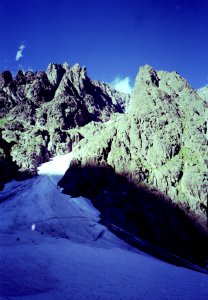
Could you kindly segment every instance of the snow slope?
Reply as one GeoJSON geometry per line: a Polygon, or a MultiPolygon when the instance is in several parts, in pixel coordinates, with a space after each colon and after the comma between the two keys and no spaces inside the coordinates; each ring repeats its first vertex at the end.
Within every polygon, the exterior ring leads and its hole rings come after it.
{"type": "Polygon", "coordinates": [[[116,299],[208,299],[208,279],[207,275],[165,263],[131,247],[111,233],[107,228],[99,223],[99,212],[94,208],[89,200],[82,197],[72,198],[61,193],[57,186],[58,181],[68,167],[72,154],[67,154],[41,166],[39,170],[39,176],[25,181],[8,183],[0,195],[0,299],[36,299],[40,300],[57,299],[116,299]]]}

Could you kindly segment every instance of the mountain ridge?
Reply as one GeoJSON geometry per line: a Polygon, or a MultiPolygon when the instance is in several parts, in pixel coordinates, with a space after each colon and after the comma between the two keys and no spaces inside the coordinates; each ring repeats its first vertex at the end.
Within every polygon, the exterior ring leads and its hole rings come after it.
{"type": "Polygon", "coordinates": [[[182,235],[191,245],[196,242],[192,236],[192,227],[184,224],[183,234],[178,231],[181,223],[180,214],[185,215],[197,225],[203,236],[204,249],[208,249],[207,230],[208,205],[207,193],[208,189],[207,142],[207,102],[176,72],[157,71],[147,65],[140,68],[136,78],[134,92],[132,96],[122,94],[112,89],[106,84],[89,78],[85,67],[54,64],[50,64],[46,72],[19,72],[14,80],[9,72],[2,72],[0,78],[0,112],[1,116],[0,143],[1,167],[0,180],[2,184],[12,178],[23,179],[36,174],[39,164],[49,161],[51,157],[73,151],[73,158],[71,164],[62,181],[62,186],[66,192],[88,193],[92,189],[95,203],[100,198],[106,206],[110,205],[111,209],[106,213],[107,219],[117,218],[118,226],[125,223],[128,229],[136,230],[129,222],[135,222],[137,230],[142,230],[142,226],[148,228],[143,234],[149,236],[155,232],[159,232],[154,241],[164,243],[166,238],[171,240],[170,244],[174,249],[174,240],[180,241],[182,235]],[[89,179],[91,172],[87,167],[112,169],[115,174],[108,175],[114,183],[106,182],[107,186],[102,185],[102,175],[100,184],[97,180],[100,170],[89,179]],[[138,195],[138,202],[134,196],[131,200],[128,195],[128,190],[134,189],[134,185],[138,188],[148,192],[142,201],[143,194],[138,195]],[[117,189],[120,187],[119,176],[124,176],[130,183],[122,196],[117,189]],[[164,208],[164,216],[160,215],[163,200],[170,202],[171,208],[164,208]],[[102,186],[101,194],[99,190],[95,192],[93,181],[102,186]],[[158,195],[157,201],[150,201],[147,195],[158,195]],[[135,210],[140,214],[141,224],[137,225],[135,210]],[[121,205],[120,201],[127,202],[120,212],[116,207],[121,205]],[[109,184],[111,193],[104,195],[107,189],[109,184]],[[170,237],[164,228],[166,224],[169,229],[170,237]],[[76,172],[81,175],[76,177],[76,172]],[[172,220],[167,219],[171,216],[172,220]]]}
{"type": "Polygon", "coordinates": [[[189,211],[197,212],[203,223],[206,224],[208,183],[207,178],[207,164],[206,160],[207,154],[207,110],[205,102],[180,75],[175,72],[171,73],[159,71],[157,74],[149,65],[141,68],[137,76],[134,94],[130,101],[127,114],[117,116],[111,123],[106,125],[102,132],[95,133],[95,136],[83,139],[75,148],[76,152],[75,157],[83,167],[91,161],[95,165],[99,165],[103,164],[110,165],[118,173],[130,173],[131,178],[139,182],[147,185],[153,188],[155,187],[167,195],[189,211]],[[168,80],[173,85],[167,84],[168,80]]]}
{"type": "MultiPolygon", "coordinates": [[[[16,162],[18,171],[16,176],[22,177],[36,173],[38,164],[48,160],[51,157],[65,153],[71,149],[73,144],[83,137],[73,129],[78,128],[87,124],[92,121],[97,122],[103,122],[108,121],[111,115],[118,112],[124,113],[124,101],[128,102],[130,96],[122,94],[111,88],[106,84],[101,82],[89,79],[87,75],[86,67],[81,67],[77,64],[71,67],[66,63],[62,65],[58,64],[49,64],[46,72],[40,71],[34,72],[28,71],[24,74],[20,69],[14,79],[9,71],[5,71],[0,74],[0,124],[1,138],[7,145],[6,149],[1,148],[2,158],[8,150],[13,161],[16,162]]],[[[2,172],[0,179],[2,183],[7,180],[2,172]]]]}

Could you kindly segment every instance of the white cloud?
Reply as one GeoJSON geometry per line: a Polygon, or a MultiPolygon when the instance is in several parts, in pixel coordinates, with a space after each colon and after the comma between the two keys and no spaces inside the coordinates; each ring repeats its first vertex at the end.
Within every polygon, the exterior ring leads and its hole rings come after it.
{"type": "Polygon", "coordinates": [[[206,84],[206,85],[198,89],[197,92],[201,98],[207,101],[208,99],[208,84],[206,84]]]}
{"type": "Polygon", "coordinates": [[[18,61],[22,56],[23,58],[23,53],[22,55],[24,48],[25,50],[25,45],[21,44],[19,47],[19,48],[16,54],[16,61],[18,61]]]}
{"type": "Polygon", "coordinates": [[[131,94],[133,90],[133,89],[130,84],[131,79],[128,76],[124,78],[123,79],[118,76],[111,82],[111,84],[110,85],[115,89],[120,92],[127,93],[131,94]]]}

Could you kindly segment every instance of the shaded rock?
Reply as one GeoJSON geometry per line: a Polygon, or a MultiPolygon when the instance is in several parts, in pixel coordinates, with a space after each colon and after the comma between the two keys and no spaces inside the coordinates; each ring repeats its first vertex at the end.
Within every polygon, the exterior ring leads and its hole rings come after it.
{"type": "Polygon", "coordinates": [[[0,74],[0,117],[4,117],[10,110],[12,108],[16,105],[17,101],[16,100],[16,88],[15,83],[13,80],[12,75],[10,71],[5,71],[1,73],[0,74]]]}
{"type": "Polygon", "coordinates": [[[80,142],[76,149],[76,154],[75,158],[79,160],[82,166],[86,165],[88,161],[93,162],[94,165],[106,164],[112,166],[117,173],[122,174],[127,173],[135,182],[139,182],[153,188],[156,187],[162,192],[166,194],[178,205],[190,214],[196,214],[198,221],[206,227],[207,221],[207,217],[200,208],[200,204],[207,206],[208,179],[207,158],[207,138],[206,133],[207,111],[204,102],[185,80],[178,74],[159,71],[154,71],[150,66],[146,66],[140,69],[136,79],[134,94],[129,105],[129,111],[126,115],[121,115],[111,123],[106,125],[101,132],[80,142]]]}
{"type": "MultiPolygon", "coordinates": [[[[80,68],[79,64],[75,64],[72,68],[68,68],[61,81],[57,90],[56,91],[54,99],[66,98],[71,96],[74,97],[77,103],[77,107],[80,102],[80,105],[87,113],[90,117],[88,121],[108,121],[112,113],[123,112],[118,102],[114,100],[114,104],[111,97],[108,93],[106,88],[105,90],[101,88],[104,85],[99,86],[98,82],[88,79],[86,67],[80,68]]],[[[81,113],[83,117],[83,113],[81,112],[81,113]]]]}
{"type": "MultiPolygon", "coordinates": [[[[104,84],[100,84],[97,82],[90,80],[87,76],[86,66],[82,68],[77,64],[70,68],[67,64],[61,71],[65,70],[55,93],[52,101],[45,103],[38,109],[36,114],[37,118],[37,124],[40,126],[45,126],[48,128],[58,128],[66,130],[71,128],[84,126],[91,121],[107,121],[113,113],[119,112],[123,112],[119,101],[122,97],[119,93],[111,92],[109,87],[104,89],[104,84]],[[111,95],[115,93],[114,101],[112,103],[111,95]]],[[[56,74],[61,65],[51,65],[48,70],[55,69],[56,74]]]]}
{"type": "Polygon", "coordinates": [[[123,93],[119,92],[111,87],[107,84],[106,83],[94,80],[93,81],[93,85],[100,89],[103,93],[108,95],[111,99],[113,104],[117,107],[119,113],[120,112],[126,112],[128,109],[129,104],[130,100],[130,95],[126,93],[123,93]]]}
{"type": "Polygon", "coordinates": [[[37,171],[36,169],[32,170],[31,168],[29,169],[19,168],[14,177],[16,179],[14,180],[20,181],[25,180],[31,178],[36,175],[37,175],[37,171]]]}
{"type": "Polygon", "coordinates": [[[13,80],[12,75],[10,71],[2,71],[4,72],[0,73],[0,88],[2,88],[9,84],[12,80],[13,80]]]}
{"type": "Polygon", "coordinates": [[[85,66],[81,68],[79,64],[77,63],[72,68],[71,67],[67,73],[69,79],[71,83],[72,83],[78,94],[79,95],[81,95],[85,88],[85,83],[88,78],[87,77],[87,70],[85,66]]]}
{"type": "Polygon", "coordinates": [[[54,92],[48,80],[48,78],[44,71],[35,72],[37,73],[35,74],[29,70],[25,75],[27,84],[26,83],[24,94],[26,99],[30,99],[35,105],[39,107],[41,103],[43,103],[49,101],[53,98],[54,92]]]}
{"type": "Polygon", "coordinates": [[[26,81],[27,85],[28,84],[32,83],[35,78],[35,73],[32,71],[26,71],[25,75],[26,81]]]}
{"type": "Polygon", "coordinates": [[[92,166],[90,162],[84,167],[81,166],[81,161],[74,161],[74,162],[59,182],[59,186],[64,187],[63,192],[68,194],[74,197],[83,196],[91,199],[94,205],[101,213],[102,221],[106,224],[112,224],[124,229],[133,234],[151,242],[169,251],[187,259],[204,267],[208,256],[208,241],[207,236],[200,227],[179,208],[175,206],[169,198],[156,189],[151,191],[143,186],[139,186],[131,181],[127,177],[116,174],[112,168],[108,166],[103,167],[99,166],[92,166]]]}
{"type": "Polygon", "coordinates": [[[19,70],[15,78],[17,86],[18,85],[19,87],[19,85],[23,85],[26,84],[26,79],[22,70],[19,70]]]}
{"type": "Polygon", "coordinates": [[[0,133],[0,189],[3,189],[5,183],[13,179],[16,175],[18,169],[17,165],[14,163],[10,154],[10,150],[12,146],[12,143],[9,143],[2,139],[1,130],[0,133]]]}
{"type": "Polygon", "coordinates": [[[76,97],[65,95],[55,97],[50,103],[46,103],[38,110],[37,115],[37,124],[41,126],[45,126],[51,129],[57,128],[64,129],[68,129],[76,127],[83,126],[92,120],[90,114],[81,100],[78,102],[76,97]]]}

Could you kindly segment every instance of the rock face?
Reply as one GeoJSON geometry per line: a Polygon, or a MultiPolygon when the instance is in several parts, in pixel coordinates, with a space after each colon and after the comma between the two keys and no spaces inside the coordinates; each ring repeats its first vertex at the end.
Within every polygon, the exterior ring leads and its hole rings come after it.
{"type": "Polygon", "coordinates": [[[207,165],[207,111],[205,102],[178,73],[157,72],[149,66],[141,67],[136,79],[134,95],[131,100],[128,113],[116,117],[100,131],[93,136],[82,140],[76,147],[76,160],[83,166],[91,164],[96,165],[109,165],[119,174],[126,174],[136,182],[153,189],[156,188],[168,196],[176,203],[206,227],[207,211],[208,170],[207,165]]]}
{"type": "MultiPolygon", "coordinates": [[[[78,129],[92,121],[97,122],[104,122],[109,120],[113,113],[124,113],[124,105],[123,96],[103,83],[92,80],[88,77],[86,67],[81,67],[77,64],[71,67],[66,63],[62,65],[58,64],[49,64],[46,72],[41,71],[35,72],[28,71],[24,74],[20,69],[14,79],[9,71],[0,72],[0,124],[1,138],[4,142],[12,144],[10,151],[11,159],[16,162],[20,171],[35,174],[38,164],[48,160],[51,156],[65,153],[71,150],[73,145],[79,141],[82,137],[78,129]]],[[[126,95],[124,100],[129,102],[130,95],[126,95]]]]}
{"type": "Polygon", "coordinates": [[[17,171],[17,166],[12,160],[12,158],[10,154],[10,150],[12,145],[4,141],[1,136],[1,132],[0,135],[0,190],[3,189],[5,183],[13,179],[17,171]]]}

